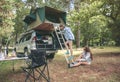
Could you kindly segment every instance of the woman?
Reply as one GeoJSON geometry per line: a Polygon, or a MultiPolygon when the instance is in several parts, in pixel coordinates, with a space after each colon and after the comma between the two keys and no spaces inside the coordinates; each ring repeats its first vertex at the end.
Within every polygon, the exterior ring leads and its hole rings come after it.
{"type": "Polygon", "coordinates": [[[73,41],[75,38],[74,39],[74,34],[72,32],[70,27],[67,27],[62,24],[60,24],[60,28],[64,34],[66,40],[65,45],[65,46],[67,50],[67,52],[65,54],[70,54],[73,55],[73,51],[72,47],[73,41]],[[70,49],[70,53],[69,53],[69,49],[70,49]]]}
{"type": "Polygon", "coordinates": [[[93,60],[92,54],[89,48],[90,47],[85,47],[83,50],[83,51],[82,55],[79,56],[76,60],[76,61],[68,65],[70,66],[67,67],[75,67],[81,65],[90,65],[92,60],[93,60]]]}

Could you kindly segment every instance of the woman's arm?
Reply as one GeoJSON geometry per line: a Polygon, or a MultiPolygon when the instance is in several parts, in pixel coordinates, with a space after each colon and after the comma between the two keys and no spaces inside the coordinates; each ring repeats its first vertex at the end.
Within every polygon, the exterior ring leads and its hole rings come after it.
{"type": "Polygon", "coordinates": [[[77,58],[81,59],[83,55],[82,54],[77,58]]]}
{"type": "Polygon", "coordinates": [[[79,57],[75,60],[78,61],[82,58],[83,55],[81,55],[83,54],[79,55],[79,57]]]}

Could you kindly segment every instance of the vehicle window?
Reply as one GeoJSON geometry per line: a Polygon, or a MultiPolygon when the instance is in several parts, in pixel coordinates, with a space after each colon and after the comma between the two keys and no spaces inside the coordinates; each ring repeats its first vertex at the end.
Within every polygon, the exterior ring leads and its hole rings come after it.
{"type": "Polygon", "coordinates": [[[26,35],[26,37],[25,41],[26,41],[30,40],[31,36],[31,33],[30,33],[26,35]]]}
{"type": "Polygon", "coordinates": [[[24,42],[24,36],[19,40],[19,44],[20,43],[24,42]]]}

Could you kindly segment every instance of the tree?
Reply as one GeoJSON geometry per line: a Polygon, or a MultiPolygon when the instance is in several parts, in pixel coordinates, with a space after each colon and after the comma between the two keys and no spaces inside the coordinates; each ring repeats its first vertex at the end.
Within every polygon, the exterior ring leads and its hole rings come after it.
{"type": "Polygon", "coordinates": [[[120,36],[120,32],[119,34],[120,30],[120,0],[105,0],[103,5],[101,11],[103,14],[104,15],[109,18],[110,18],[108,27],[111,29],[112,35],[113,40],[116,42],[116,46],[120,46],[120,38],[119,40],[120,36]]]}
{"type": "Polygon", "coordinates": [[[2,44],[2,40],[5,39],[2,37],[6,37],[6,38],[11,35],[11,34],[14,30],[14,26],[13,28],[14,23],[13,20],[15,17],[14,10],[13,12],[14,6],[14,0],[2,0],[0,3],[0,21],[1,19],[0,24],[0,44],[2,44]],[[11,4],[13,5],[8,5],[11,4]]]}
{"type": "Polygon", "coordinates": [[[24,22],[23,21],[23,20],[28,13],[30,12],[30,8],[29,7],[31,6],[27,5],[27,3],[20,0],[19,0],[15,2],[16,6],[15,4],[15,12],[16,16],[14,20],[15,23],[14,28],[14,37],[16,42],[18,35],[19,37],[19,34],[27,30],[24,30],[27,28],[24,22]]]}
{"type": "Polygon", "coordinates": [[[69,21],[71,22],[70,24],[74,25],[73,28],[76,29],[75,31],[79,29],[81,30],[81,36],[82,34],[81,40],[83,43],[83,45],[89,45],[90,40],[93,39],[93,38],[99,36],[97,35],[99,32],[101,27],[105,27],[106,26],[106,22],[105,18],[106,19],[100,12],[100,8],[102,4],[102,2],[100,1],[95,1],[91,3],[85,2],[81,2],[80,5],[81,3],[79,11],[77,10],[73,11],[71,15],[69,15],[69,21]],[[73,23],[77,23],[79,25],[77,25],[73,23]]]}

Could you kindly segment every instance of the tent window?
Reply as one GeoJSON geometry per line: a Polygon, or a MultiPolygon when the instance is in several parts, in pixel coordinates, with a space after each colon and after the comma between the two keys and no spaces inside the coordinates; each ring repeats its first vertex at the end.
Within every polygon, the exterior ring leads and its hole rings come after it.
{"type": "Polygon", "coordinates": [[[50,14],[46,14],[46,19],[53,22],[58,23],[60,23],[60,19],[59,21],[60,16],[57,16],[59,15],[48,13],[50,14]]]}
{"type": "Polygon", "coordinates": [[[36,19],[36,14],[32,13],[32,14],[26,16],[24,20],[24,22],[28,24],[28,25],[35,21],[36,19]]]}

